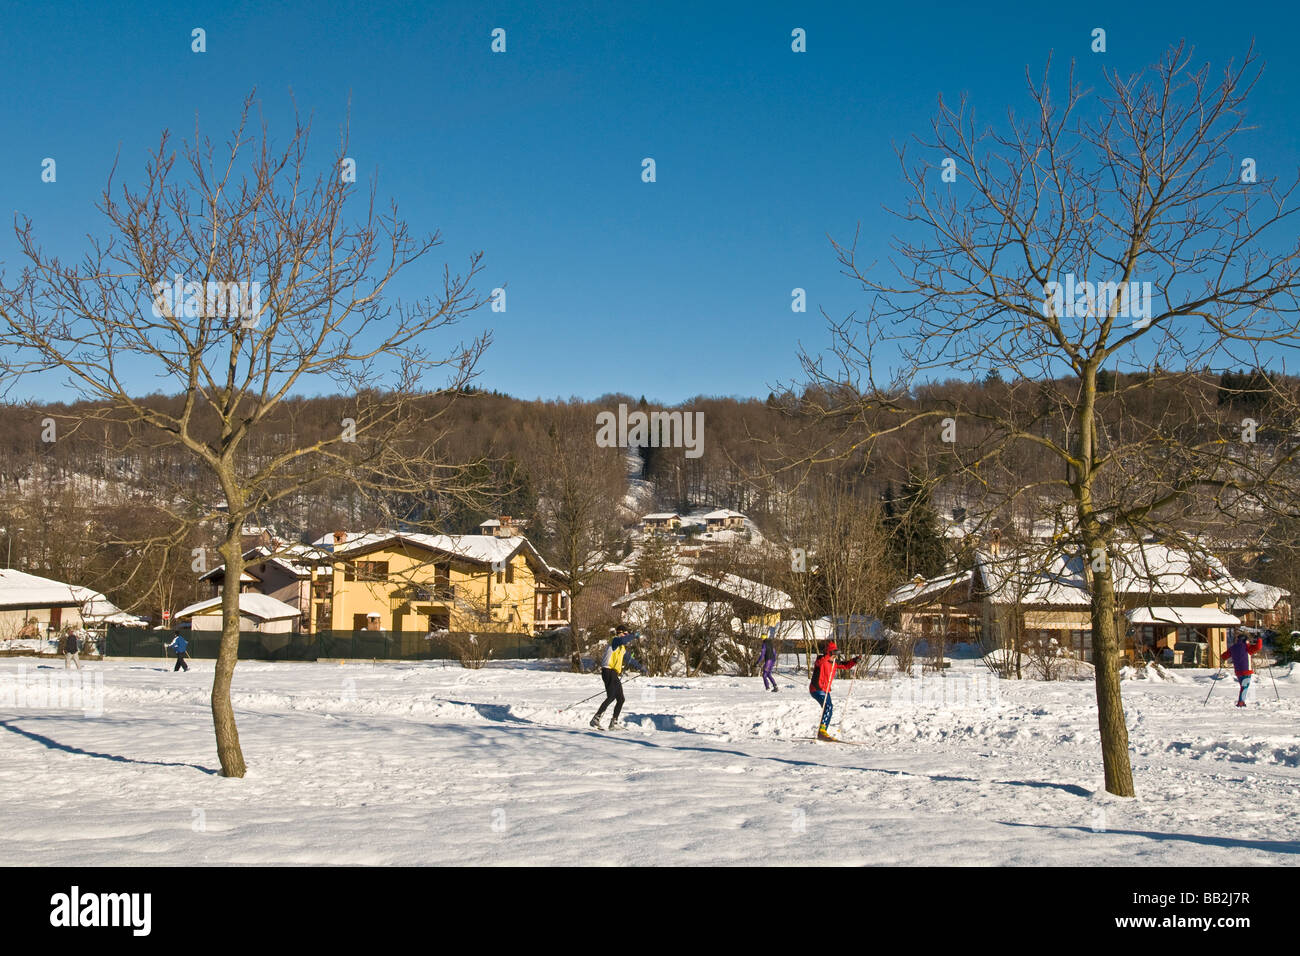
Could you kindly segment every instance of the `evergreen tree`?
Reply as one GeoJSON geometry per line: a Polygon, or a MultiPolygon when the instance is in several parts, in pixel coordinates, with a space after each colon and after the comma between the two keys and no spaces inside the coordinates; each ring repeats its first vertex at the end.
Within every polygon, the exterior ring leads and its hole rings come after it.
{"type": "Polygon", "coordinates": [[[929,492],[919,481],[911,480],[905,485],[901,495],[895,495],[892,485],[887,486],[884,505],[884,522],[887,532],[886,552],[892,564],[909,578],[916,576],[933,577],[942,571],[946,563],[946,553],[937,515],[930,502],[929,492]]]}

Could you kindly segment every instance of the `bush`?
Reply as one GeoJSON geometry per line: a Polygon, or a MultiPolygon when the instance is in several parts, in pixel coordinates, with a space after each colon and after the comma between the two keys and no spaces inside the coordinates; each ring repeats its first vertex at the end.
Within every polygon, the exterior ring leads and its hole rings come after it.
{"type": "Polygon", "coordinates": [[[911,676],[915,657],[915,648],[918,641],[918,635],[905,631],[896,636],[893,641],[893,646],[895,654],[897,672],[907,676],[911,676]]]}
{"type": "Polygon", "coordinates": [[[490,657],[492,651],[489,643],[484,640],[480,640],[476,634],[465,632],[446,633],[446,640],[452,647],[457,655],[462,667],[470,669],[481,669],[490,657]]]}
{"type": "Polygon", "coordinates": [[[1274,655],[1277,663],[1289,663],[1296,660],[1300,653],[1300,644],[1295,635],[1299,632],[1279,632],[1273,641],[1274,655]]]}

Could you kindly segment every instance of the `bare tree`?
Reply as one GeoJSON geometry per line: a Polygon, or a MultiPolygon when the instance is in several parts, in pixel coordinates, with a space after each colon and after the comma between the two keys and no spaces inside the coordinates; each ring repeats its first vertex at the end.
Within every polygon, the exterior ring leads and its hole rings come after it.
{"type": "Polygon", "coordinates": [[[539,509],[556,568],[563,574],[570,597],[571,670],[580,672],[583,653],[589,648],[580,628],[580,611],[585,611],[584,592],[606,567],[621,536],[618,515],[619,504],[626,490],[626,473],[621,448],[597,448],[595,421],[582,406],[557,406],[535,471],[539,494],[539,509]]]}
{"type": "Polygon", "coordinates": [[[802,622],[804,643],[811,654],[816,643],[809,628],[813,619],[828,616],[835,626],[837,642],[846,654],[863,659],[863,673],[868,673],[881,662],[877,650],[882,646],[870,631],[881,620],[896,572],[887,558],[886,534],[878,505],[866,487],[854,487],[842,477],[820,473],[804,482],[797,495],[791,497],[786,533],[791,552],[789,593],[802,622]]]}
{"type": "Polygon", "coordinates": [[[842,267],[871,297],[868,311],[834,323],[833,358],[805,356],[806,371],[821,390],[824,415],[841,420],[856,452],[880,455],[903,435],[939,476],[982,490],[989,514],[1023,496],[1038,510],[1068,506],[1060,539],[1086,557],[1102,757],[1107,791],[1128,797],[1134,793],[1118,666],[1121,638],[1109,553],[1119,537],[1182,535],[1189,543],[1215,519],[1292,500],[1294,397],[1280,378],[1264,382],[1273,437],[1225,414],[1206,378],[1213,370],[1275,362],[1299,345],[1294,186],[1255,172],[1254,160],[1242,155],[1246,100],[1261,72],[1253,52],[1215,75],[1180,44],[1149,69],[1129,77],[1107,71],[1100,95],[1080,87],[1072,66],[1062,96],[1050,86],[1051,63],[1038,81],[1026,76],[1031,108],[1027,116],[1009,115],[1004,132],[983,126],[964,99],[954,106],[942,100],[920,163],[899,152],[908,197],[895,247],[897,270],[877,270],[859,261],[855,242],[836,246],[842,267]],[[942,374],[994,375],[1007,385],[979,401],[928,401],[924,382],[942,374]],[[1162,409],[1144,401],[1156,384],[1170,404],[1162,409]]]}
{"type": "Polygon", "coordinates": [[[679,564],[672,544],[663,536],[651,535],[643,543],[634,564],[637,600],[625,608],[626,615],[642,635],[637,643],[636,654],[647,676],[661,676],[671,674],[677,666],[684,669],[685,659],[682,649],[682,635],[695,624],[690,607],[671,594],[671,584],[685,577],[686,569],[679,564]]]}
{"type": "MultiPolygon", "coordinates": [[[[397,275],[440,245],[439,235],[414,236],[392,206],[382,210],[355,185],[345,132],[329,165],[319,166],[308,149],[309,125],[298,119],[286,146],[276,149],[265,126],[253,129],[254,98],[249,96],[232,137],[220,148],[203,137],[175,152],[164,132],[138,188],[108,184],[97,207],[106,219],[107,237],[91,241],[81,261],[72,264],[44,251],[29,219],[16,222],[16,236],[26,264],[19,277],[0,286],[0,344],[11,357],[2,361],[8,373],[58,371],[73,392],[94,404],[65,427],[96,418],[110,422],[130,447],[160,442],[187,452],[192,474],[185,483],[159,482],[155,500],[188,526],[219,520],[226,580],[237,581],[243,567],[242,529],[259,511],[330,481],[341,481],[405,519],[418,504],[430,508],[464,490],[464,471],[443,461],[433,440],[413,439],[421,422],[438,416],[470,378],[490,336],[449,343],[443,355],[431,351],[432,343],[482,304],[471,286],[480,269],[480,254],[473,254],[460,274],[444,266],[437,293],[416,301],[393,301],[389,286],[397,275]],[[338,388],[346,414],[329,433],[304,438],[277,426],[277,415],[300,389],[338,388]],[[182,394],[178,402],[153,401],[140,396],[163,381],[182,394]],[[430,392],[430,375],[439,376],[441,392],[430,392]]],[[[222,775],[240,777],[246,771],[230,698],[239,640],[238,587],[223,589],[223,629],[210,699],[222,775]]]]}

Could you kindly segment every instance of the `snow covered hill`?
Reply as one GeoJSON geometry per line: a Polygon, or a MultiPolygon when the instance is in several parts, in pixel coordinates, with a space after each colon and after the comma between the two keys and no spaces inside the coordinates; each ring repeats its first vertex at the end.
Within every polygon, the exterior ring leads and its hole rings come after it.
{"type": "Polygon", "coordinates": [[[1300,676],[1278,672],[1279,703],[1263,673],[1256,705],[1234,709],[1235,684],[1223,679],[1203,707],[1213,671],[1180,671],[1163,681],[1125,681],[1138,799],[1125,801],[1102,792],[1092,683],[991,682],[974,662],[956,661],[946,685],[878,680],[836,684],[837,732],[862,747],[806,741],[818,714],[799,677],[785,676],[779,694],[762,693],[759,678],[637,679],[627,685],[626,731],[599,733],[586,726],[597,700],[562,711],[561,706],[599,691],[599,679],[520,663],[472,671],[442,664],[239,663],[235,699],[249,774],[243,781],[218,778],[208,703],[212,663],[200,660],[190,674],[173,674],[162,661],[122,660],[87,666],[102,676],[102,714],[52,706],[19,689],[62,677],[62,665],[0,659],[0,798],[6,811],[0,865],[192,864],[685,864],[689,863],[918,864],[1293,864],[1300,860],[1300,735],[1300,676]]]}

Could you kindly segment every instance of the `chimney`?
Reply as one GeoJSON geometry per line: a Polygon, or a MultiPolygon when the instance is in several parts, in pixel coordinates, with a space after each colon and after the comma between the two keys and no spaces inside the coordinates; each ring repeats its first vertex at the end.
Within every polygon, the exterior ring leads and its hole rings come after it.
{"type": "Polygon", "coordinates": [[[498,534],[503,537],[513,537],[513,529],[511,525],[512,517],[508,515],[501,515],[499,518],[500,525],[498,534]]]}
{"type": "Polygon", "coordinates": [[[1000,529],[994,528],[990,535],[990,551],[993,557],[998,557],[1000,553],[1000,544],[1001,534],[1000,529]]]}
{"type": "Polygon", "coordinates": [[[336,547],[344,543],[347,538],[347,532],[341,530],[333,532],[333,542],[336,547]]]}

